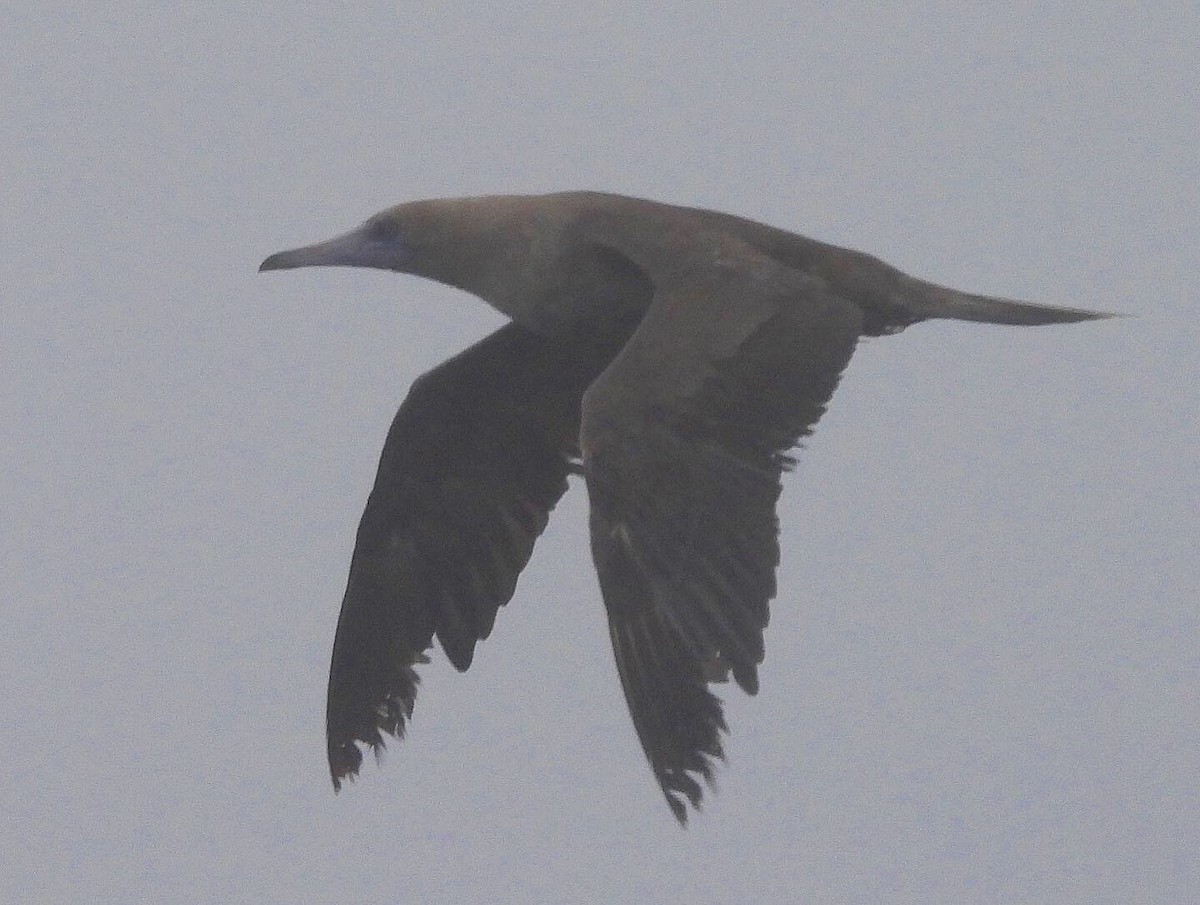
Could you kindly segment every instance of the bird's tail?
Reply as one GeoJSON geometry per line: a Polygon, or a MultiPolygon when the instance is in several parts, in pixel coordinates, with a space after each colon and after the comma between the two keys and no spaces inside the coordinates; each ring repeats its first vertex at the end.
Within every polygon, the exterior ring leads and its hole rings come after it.
{"type": "Polygon", "coordinates": [[[1020,325],[1038,325],[1076,322],[1114,317],[1119,315],[1080,309],[1035,304],[1002,298],[970,294],[907,276],[903,292],[905,309],[923,319],[953,319],[997,324],[1020,325]]]}

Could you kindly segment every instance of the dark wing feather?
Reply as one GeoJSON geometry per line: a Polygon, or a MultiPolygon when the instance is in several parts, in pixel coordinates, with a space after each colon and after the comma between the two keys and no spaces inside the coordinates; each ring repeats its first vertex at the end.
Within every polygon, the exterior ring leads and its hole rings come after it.
{"type": "Polygon", "coordinates": [[[470,666],[476,641],[490,635],[498,607],[507,603],[555,504],[565,491],[576,449],[582,392],[608,362],[617,346],[597,339],[550,341],[512,323],[417,380],[401,407],[387,436],[374,486],[361,519],[333,650],[327,705],[328,754],[334,786],[356,774],[363,758],[357,742],[379,752],[385,732],[402,738],[419,685],[414,665],[424,662],[435,633],[452,664],[461,671],[470,666]]]}
{"type": "Polygon", "coordinates": [[[639,739],[671,809],[684,823],[687,803],[698,808],[702,792],[698,777],[711,782],[713,760],[723,757],[720,733],[726,730],[721,704],[707,686],[731,675],[746,692],[754,694],[779,555],[776,504],[781,488],[781,473],[793,463],[787,451],[817,423],[854,348],[863,321],[859,309],[828,293],[822,283],[751,255],[743,259],[728,256],[661,290],[636,334],[585,396],[581,439],[591,507],[591,537],[619,673],[639,739]]]}

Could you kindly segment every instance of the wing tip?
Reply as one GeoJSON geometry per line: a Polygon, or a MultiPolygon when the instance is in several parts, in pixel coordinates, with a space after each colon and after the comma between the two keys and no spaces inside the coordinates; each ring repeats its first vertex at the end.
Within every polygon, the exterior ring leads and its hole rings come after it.
{"type": "MultiPolygon", "coordinates": [[[[362,751],[354,741],[347,741],[335,744],[331,743],[328,750],[328,757],[331,779],[335,794],[341,791],[343,782],[353,782],[358,775],[363,759],[362,751]]],[[[377,760],[380,755],[383,744],[381,740],[377,746],[371,745],[376,754],[377,760]]]]}
{"type": "Polygon", "coordinates": [[[664,796],[676,820],[681,828],[686,829],[688,822],[688,814],[687,807],[681,799],[677,796],[668,791],[664,790],[664,796]]]}
{"type": "Polygon", "coordinates": [[[691,811],[699,814],[703,809],[705,785],[710,793],[716,793],[718,789],[713,768],[714,762],[718,761],[724,764],[726,759],[723,749],[718,746],[715,752],[706,752],[701,756],[699,765],[682,770],[671,770],[658,773],[658,778],[662,792],[673,815],[682,828],[686,828],[691,811]],[[704,786],[699,782],[700,778],[704,780],[704,786]]]}
{"type": "MultiPolygon", "coordinates": [[[[383,736],[377,732],[375,739],[352,739],[335,743],[331,740],[328,746],[328,760],[331,779],[335,794],[339,793],[344,783],[353,783],[359,775],[364,756],[360,743],[373,753],[377,766],[381,764],[387,748],[383,736]]],[[[398,739],[403,739],[404,729],[403,724],[398,731],[391,733],[398,739]]]]}

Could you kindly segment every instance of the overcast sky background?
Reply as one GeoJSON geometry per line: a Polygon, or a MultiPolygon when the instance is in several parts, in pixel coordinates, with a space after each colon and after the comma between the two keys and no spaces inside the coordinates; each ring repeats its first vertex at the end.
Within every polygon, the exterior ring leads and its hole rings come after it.
{"type": "Polygon", "coordinates": [[[0,637],[0,900],[17,901],[1177,902],[1200,899],[1200,618],[1198,614],[1200,158],[1200,15],[1194,2],[1013,4],[791,3],[568,3],[533,11],[506,4],[211,5],[55,4],[9,9],[0,39],[2,198],[0,477],[3,631],[0,637]],[[265,254],[339,233],[381,208],[414,197],[597,188],[728,210],[876,254],[911,273],[970,290],[1133,314],[1135,318],[1036,330],[933,322],[861,346],[781,501],[783,559],[759,697],[728,694],[729,760],[703,813],[680,832],[654,785],[625,712],[588,551],[583,487],[567,496],[469,674],[457,675],[436,651],[408,740],[335,798],[323,756],[326,670],[355,530],[390,419],[414,378],[502,323],[478,300],[413,278],[348,269],[257,275],[265,254]]]}

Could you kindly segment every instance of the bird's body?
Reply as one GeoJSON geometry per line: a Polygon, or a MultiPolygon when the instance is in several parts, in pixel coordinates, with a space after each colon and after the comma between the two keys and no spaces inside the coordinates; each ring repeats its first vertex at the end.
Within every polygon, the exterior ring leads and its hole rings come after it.
{"type": "Polygon", "coordinates": [[[818,421],[860,336],[892,333],[920,320],[942,317],[1010,324],[1065,323],[1107,316],[963,293],[912,278],[874,258],[731,215],[608,194],[578,192],[539,196],[499,196],[410,202],[377,214],[356,230],[320,244],[272,255],[261,270],[334,264],[390,269],[438,280],[479,296],[514,322],[418,380],[400,410],[384,446],[378,477],[360,525],[331,666],[328,719],[330,765],[335,784],[358,771],[361,743],[379,750],[385,733],[402,735],[416,696],[416,672],[435,636],[457,669],[468,668],[476,641],[489,635],[498,607],[507,602],[571,470],[581,469],[589,488],[592,546],[621,680],[639,738],[673,812],[683,822],[722,751],[723,714],[707,685],[729,677],[754,694],[779,551],[775,505],[792,448],[818,421]]]}

